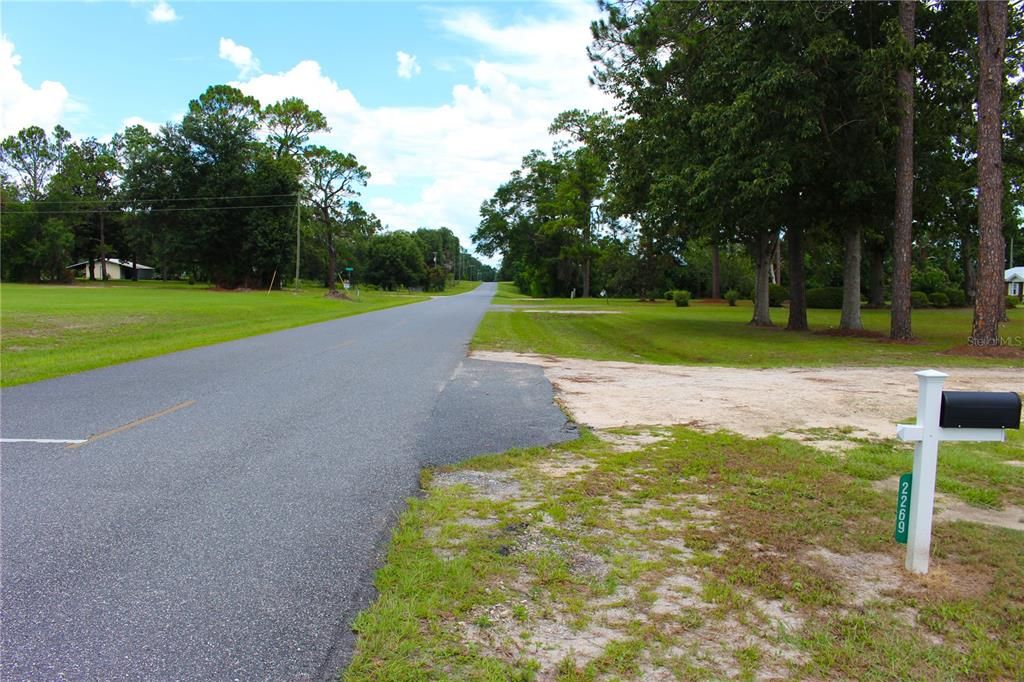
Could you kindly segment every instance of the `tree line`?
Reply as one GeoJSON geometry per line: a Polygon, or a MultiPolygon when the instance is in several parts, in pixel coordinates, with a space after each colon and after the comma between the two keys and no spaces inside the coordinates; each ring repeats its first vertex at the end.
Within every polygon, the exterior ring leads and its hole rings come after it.
{"type": "Polygon", "coordinates": [[[87,277],[107,279],[106,260],[111,257],[155,267],[160,276],[210,282],[224,288],[277,286],[296,277],[321,281],[333,291],[341,277],[388,288],[415,287],[441,291],[452,278],[493,279],[494,271],[467,253],[451,230],[444,227],[386,232],[379,219],[355,200],[370,178],[370,171],[351,154],[309,143],[311,136],[329,130],[325,116],[294,97],[266,106],[229,85],[215,85],[190,102],[182,122],[165,124],[155,134],[140,125],[130,126],[105,143],[93,138],[76,140],[59,124],[51,133],[33,125],[0,142],[0,212],[0,246],[3,252],[4,281],[72,281],[71,263],[87,261],[87,277]]]}
{"type": "Polygon", "coordinates": [[[725,274],[728,288],[744,288],[754,300],[753,325],[771,325],[772,292],[784,285],[789,304],[787,329],[807,330],[807,291],[841,286],[840,328],[860,330],[862,301],[891,308],[891,337],[909,339],[912,290],[961,297],[975,306],[972,342],[998,345],[998,325],[1005,317],[1004,269],[1024,240],[1021,227],[1024,179],[1024,18],[1021,6],[1001,1],[924,3],[817,0],[798,3],[602,0],[603,17],[592,25],[593,83],[616,99],[615,112],[567,111],[556,118],[549,131],[557,137],[550,151],[534,150],[481,207],[481,221],[473,239],[481,253],[504,256],[500,277],[514,279],[523,291],[537,295],[591,295],[597,290],[651,297],[684,284],[718,299],[725,274]]]}

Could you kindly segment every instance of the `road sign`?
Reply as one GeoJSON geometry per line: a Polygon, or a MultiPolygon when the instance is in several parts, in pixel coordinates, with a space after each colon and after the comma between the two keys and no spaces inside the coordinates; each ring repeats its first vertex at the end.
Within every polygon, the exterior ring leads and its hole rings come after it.
{"type": "Polygon", "coordinates": [[[907,544],[908,539],[910,512],[910,505],[913,473],[905,473],[900,477],[898,486],[896,520],[895,537],[896,542],[903,544],[907,544]]]}

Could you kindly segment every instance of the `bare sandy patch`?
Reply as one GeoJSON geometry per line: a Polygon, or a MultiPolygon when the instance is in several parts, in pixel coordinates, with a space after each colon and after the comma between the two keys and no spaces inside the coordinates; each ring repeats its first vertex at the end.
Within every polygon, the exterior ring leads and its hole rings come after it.
{"type": "Polygon", "coordinates": [[[612,446],[612,449],[618,452],[629,452],[641,449],[649,445],[655,444],[664,440],[667,436],[664,434],[653,431],[646,431],[634,434],[623,434],[606,431],[598,431],[594,433],[599,439],[608,443],[612,446]]]}
{"type": "Polygon", "coordinates": [[[904,588],[904,580],[897,562],[892,556],[878,553],[867,553],[839,554],[823,548],[819,548],[807,553],[809,557],[819,560],[832,570],[836,579],[845,587],[849,597],[846,602],[856,606],[861,606],[871,601],[888,598],[892,594],[904,588]]]}
{"type": "Polygon", "coordinates": [[[458,485],[468,485],[477,495],[498,501],[511,500],[521,497],[521,490],[519,482],[506,472],[500,471],[488,472],[469,470],[460,470],[452,472],[443,472],[435,474],[432,481],[432,485],[438,487],[448,487],[458,485]]]}
{"type": "MultiPolygon", "coordinates": [[[[658,365],[565,358],[508,352],[476,351],[471,355],[477,359],[540,365],[556,390],[559,400],[577,421],[597,429],[642,425],[686,424],[709,431],[725,429],[752,438],[775,434],[800,440],[823,449],[836,449],[845,438],[893,438],[897,422],[913,420],[916,409],[918,382],[911,367],[862,368],[856,367],[762,369],[658,365]],[[844,438],[808,439],[808,429],[842,429],[844,438]]],[[[1020,391],[1023,384],[1019,368],[957,368],[948,371],[947,389],[958,390],[1020,391]]]]}

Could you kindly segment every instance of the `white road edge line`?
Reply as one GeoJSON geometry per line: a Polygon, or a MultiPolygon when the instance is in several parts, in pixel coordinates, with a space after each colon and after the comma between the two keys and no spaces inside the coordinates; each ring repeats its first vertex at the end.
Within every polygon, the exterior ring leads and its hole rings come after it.
{"type": "Polygon", "coordinates": [[[30,443],[55,444],[78,444],[85,443],[86,439],[42,439],[20,438],[0,438],[0,443],[19,443],[26,442],[30,443]]]}

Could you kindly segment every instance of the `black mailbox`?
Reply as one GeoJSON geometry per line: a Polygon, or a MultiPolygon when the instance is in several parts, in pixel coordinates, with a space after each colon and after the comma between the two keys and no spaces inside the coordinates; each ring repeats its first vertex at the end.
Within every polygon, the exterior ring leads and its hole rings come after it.
{"type": "Polygon", "coordinates": [[[944,391],[942,395],[939,425],[944,428],[1005,428],[1020,429],[1021,399],[1017,393],[1009,392],[958,392],[944,391]]]}

